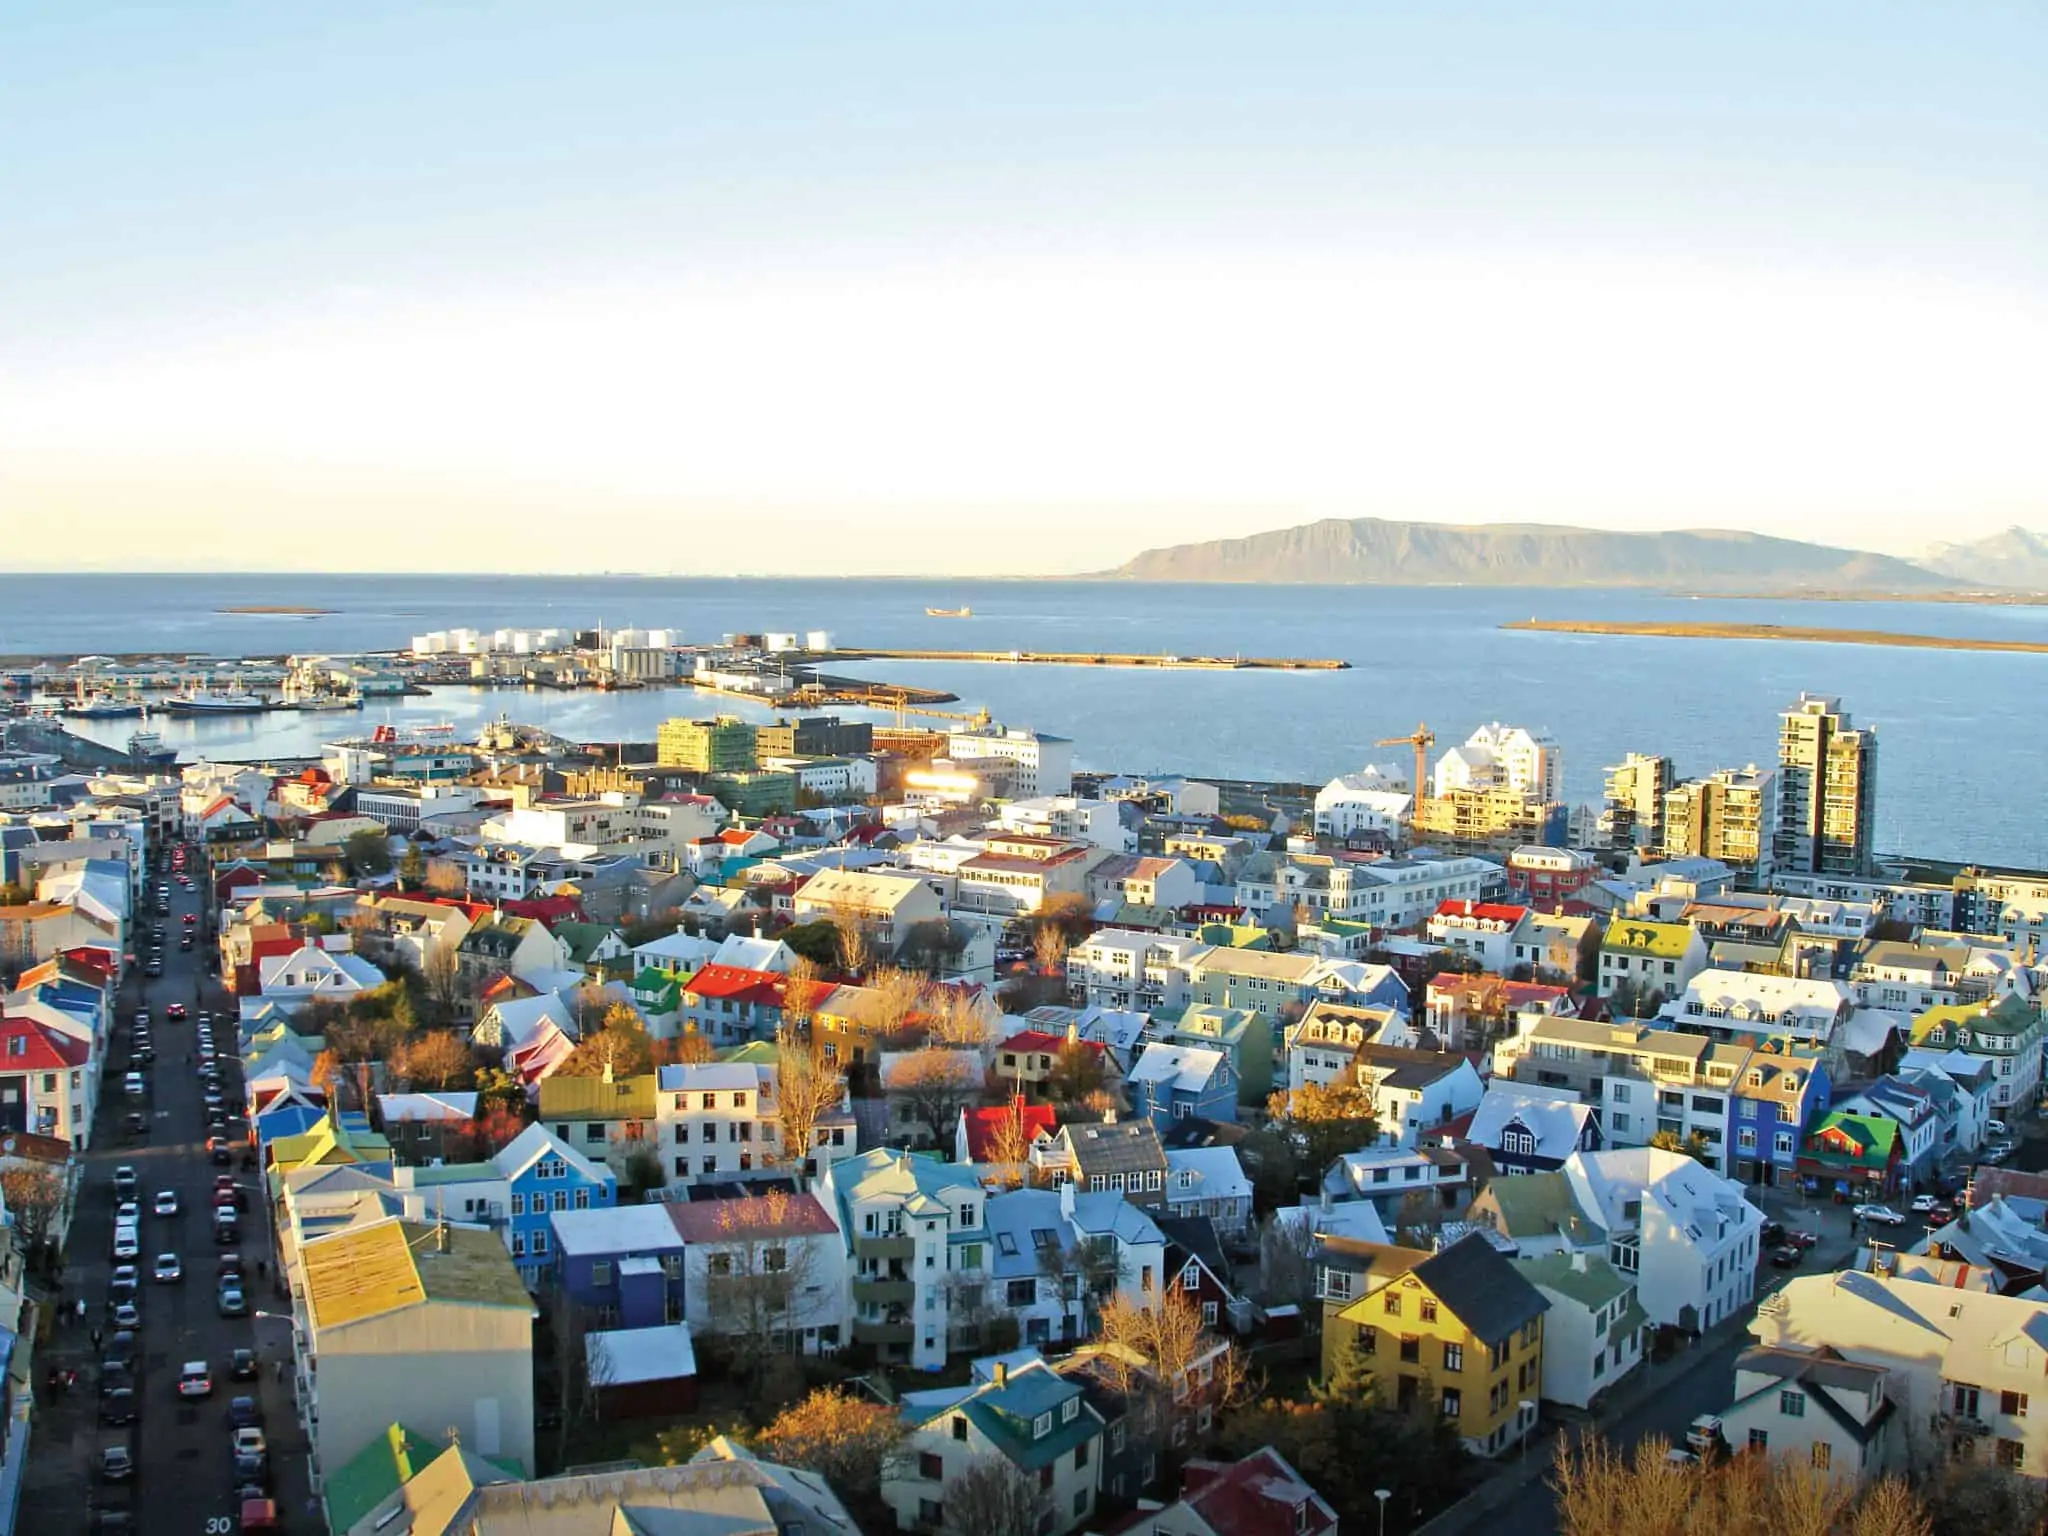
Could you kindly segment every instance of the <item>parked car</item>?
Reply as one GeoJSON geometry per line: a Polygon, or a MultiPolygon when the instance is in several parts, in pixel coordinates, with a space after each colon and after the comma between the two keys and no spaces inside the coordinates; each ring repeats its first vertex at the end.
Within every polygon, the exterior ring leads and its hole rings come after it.
{"type": "Polygon", "coordinates": [[[1819,1238],[1817,1233],[1803,1229],[1796,1229],[1787,1234],[1785,1241],[1789,1245],[1804,1250],[1809,1250],[1818,1244],[1819,1238]]]}
{"type": "Polygon", "coordinates": [[[1797,1268],[1803,1258],[1803,1252],[1800,1248],[1785,1244],[1769,1249],[1766,1256],[1769,1263],[1772,1267],[1783,1269],[1797,1268]]]}
{"type": "Polygon", "coordinates": [[[260,1426],[262,1417],[259,1401],[253,1396],[242,1395],[231,1398],[228,1408],[228,1420],[230,1427],[237,1430],[252,1427],[260,1426]]]}
{"type": "Polygon", "coordinates": [[[1852,1213],[1861,1220],[1869,1224],[1890,1227],[1898,1227],[1906,1224],[1906,1217],[1889,1207],[1881,1204],[1860,1204],[1852,1207],[1852,1213]]]}
{"type": "Polygon", "coordinates": [[[259,1362],[255,1350],[248,1348],[237,1348],[232,1352],[229,1369],[229,1375],[232,1380],[243,1381],[256,1380],[260,1373],[259,1362]]]}
{"type": "Polygon", "coordinates": [[[224,1282],[218,1293],[217,1305],[220,1315],[224,1317],[238,1317],[247,1315],[249,1309],[244,1294],[239,1285],[224,1282]]]}
{"type": "Polygon", "coordinates": [[[140,1324],[139,1308],[133,1301],[119,1303],[112,1308],[111,1319],[117,1329],[131,1331],[139,1328],[140,1324]]]}
{"type": "Polygon", "coordinates": [[[153,1213],[160,1217],[174,1217],[180,1214],[181,1204],[179,1193],[171,1188],[156,1192],[153,1203],[153,1213]]]}
{"type": "Polygon", "coordinates": [[[99,1422],[109,1425],[131,1425],[138,1422],[139,1412],[135,1391],[128,1387],[119,1387],[103,1394],[99,1407],[99,1422]]]}
{"type": "Polygon", "coordinates": [[[238,1427],[233,1432],[233,1451],[238,1456],[248,1455],[261,1457],[267,1455],[267,1444],[263,1431],[257,1427],[238,1427]]]}
{"type": "Polygon", "coordinates": [[[179,1282],[183,1277],[182,1264],[178,1254],[167,1252],[158,1255],[155,1261],[153,1276],[156,1283],[167,1284],[179,1282]]]}
{"type": "Polygon", "coordinates": [[[1927,1213],[1932,1211],[1938,1203],[1938,1197],[1931,1193],[1923,1193],[1913,1197],[1909,1208],[1912,1213],[1927,1213]]]}
{"type": "Polygon", "coordinates": [[[1767,1221],[1760,1230],[1760,1242],[1767,1247],[1781,1244],[1786,1241],[1787,1231],[1781,1223],[1774,1221],[1767,1221]]]}
{"type": "Polygon", "coordinates": [[[135,1465],[132,1453],[126,1445],[113,1445],[103,1448],[100,1461],[100,1476],[107,1481],[124,1481],[133,1476],[135,1465]]]}
{"type": "Polygon", "coordinates": [[[177,1390],[180,1398],[193,1398],[210,1396],[214,1389],[209,1367],[205,1361],[188,1361],[182,1366],[177,1390]]]}
{"type": "Polygon", "coordinates": [[[134,1196],[138,1187],[138,1179],[136,1171],[132,1165],[119,1165],[113,1172],[113,1187],[117,1198],[126,1199],[134,1196]]]}

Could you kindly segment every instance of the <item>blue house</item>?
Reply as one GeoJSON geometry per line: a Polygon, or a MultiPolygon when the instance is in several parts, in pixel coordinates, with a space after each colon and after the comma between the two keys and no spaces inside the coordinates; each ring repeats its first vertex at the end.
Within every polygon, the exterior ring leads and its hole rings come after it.
{"type": "Polygon", "coordinates": [[[1806,1133],[1833,1105],[1831,1079],[1820,1052],[1773,1043],[1752,1053],[1732,1091],[1732,1174],[1739,1182],[1793,1188],[1797,1177],[1797,1158],[1806,1133]]]}
{"type": "Polygon", "coordinates": [[[602,1329],[632,1329],[679,1323],[684,1319],[684,1242],[666,1204],[655,1203],[551,1212],[557,1280],[568,1299],[583,1309],[592,1326],[602,1329]]]}
{"type": "Polygon", "coordinates": [[[529,1126],[490,1161],[507,1187],[508,1224],[506,1235],[512,1258],[530,1289],[536,1286],[553,1271],[553,1233],[550,1219],[554,1213],[616,1207],[618,1178],[607,1166],[592,1162],[552,1134],[544,1125],[529,1126]]]}
{"type": "Polygon", "coordinates": [[[1177,1119],[1202,1118],[1220,1122],[1235,1122],[1238,1104],[1238,1074],[1227,1051],[1208,1047],[1155,1043],[1147,1045],[1127,1075],[1126,1084],[1136,1114],[1150,1119],[1163,1134],[1177,1119]]]}
{"type": "Polygon", "coordinates": [[[1557,1171],[1575,1152],[1600,1150],[1603,1142],[1599,1120],[1592,1107],[1581,1102],[1573,1090],[1495,1080],[1487,1089],[1470,1122],[1465,1139],[1485,1149],[1499,1174],[1521,1174],[1557,1171]]]}

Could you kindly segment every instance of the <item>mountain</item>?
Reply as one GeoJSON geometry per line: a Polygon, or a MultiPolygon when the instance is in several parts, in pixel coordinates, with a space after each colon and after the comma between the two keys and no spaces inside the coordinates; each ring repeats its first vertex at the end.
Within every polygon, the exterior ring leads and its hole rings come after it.
{"type": "Polygon", "coordinates": [[[1919,562],[1928,569],[1975,586],[1995,586],[2048,591],[2048,533],[2012,526],[2000,533],[1973,542],[1935,544],[1919,562]]]}
{"type": "Polygon", "coordinates": [[[1891,556],[1736,531],[1712,530],[1630,533],[1536,524],[1450,525],[1363,518],[1327,520],[1255,535],[1144,551],[1109,576],[1148,581],[1567,587],[1673,587],[1689,590],[1783,591],[1793,589],[1899,591],[1939,589],[1950,579],[1891,556]]]}

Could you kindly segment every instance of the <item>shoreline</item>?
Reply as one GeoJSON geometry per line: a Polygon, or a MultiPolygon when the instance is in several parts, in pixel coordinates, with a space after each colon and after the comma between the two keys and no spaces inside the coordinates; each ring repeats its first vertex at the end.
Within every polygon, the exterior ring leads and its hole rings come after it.
{"type": "Polygon", "coordinates": [[[1964,651],[2048,654],[2048,642],[1929,636],[1901,632],[1760,624],[1562,620],[1531,619],[1505,622],[1499,628],[1512,631],[1690,639],[1778,641],[1964,651]]]}

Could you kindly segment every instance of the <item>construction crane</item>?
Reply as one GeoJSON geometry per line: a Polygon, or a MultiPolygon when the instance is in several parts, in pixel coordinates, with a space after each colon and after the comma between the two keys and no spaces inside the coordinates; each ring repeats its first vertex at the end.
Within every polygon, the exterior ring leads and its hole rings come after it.
{"type": "Polygon", "coordinates": [[[1437,739],[1426,723],[1421,723],[1413,733],[1402,737],[1378,740],[1376,746],[1411,745],[1414,753],[1414,775],[1411,786],[1412,802],[1418,806],[1428,797],[1427,754],[1437,739]]]}

